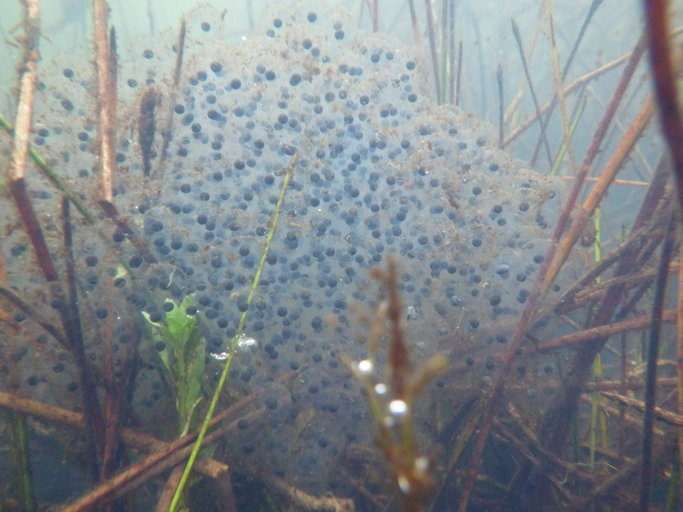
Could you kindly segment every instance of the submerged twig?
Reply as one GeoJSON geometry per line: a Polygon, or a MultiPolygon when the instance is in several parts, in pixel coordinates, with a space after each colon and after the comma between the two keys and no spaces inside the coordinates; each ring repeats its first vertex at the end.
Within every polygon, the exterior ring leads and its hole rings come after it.
{"type": "MultiPolygon", "coordinates": [[[[0,391],[0,408],[4,408],[37,418],[79,429],[85,429],[85,420],[83,414],[33,400],[6,393],[0,391]]],[[[123,427],[121,431],[121,437],[124,443],[138,450],[147,451],[162,451],[168,447],[168,443],[157,439],[147,434],[139,432],[130,428],[123,427]]],[[[197,463],[197,471],[212,478],[216,478],[223,472],[227,470],[226,465],[213,459],[199,459],[197,463]]],[[[229,409],[217,416],[216,421],[220,421],[231,415],[252,401],[251,397],[247,397],[236,404],[229,409]]]]}
{"type": "MultiPolygon", "coordinates": [[[[538,305],[554,280],[591,215],[602,199],[613,179],[644,129],[652,114],[653,102],[650,100],[645,103],[626,135],[601,174],[599,182],[592,190],[581,209],[575,214],[572,224],[558,248],[557,243],[564,230],[562,225],[558,224],[553,242],[550,247],[541,271],[541,276],[535,285],[513,333],[508,350],[504,356],[501,370],[497,374],[492,394],[483,400],[483,412],[479,436],[475,445],[471,472],[463,491],[463,497],[460,503],[460,512],[464,511],[474,484],[475,468],[479,465],[490,429],[493,417],[493,406],[501,394],[516,353],[527,330],[536,314],[538,305]]],[[[602,139],[598,135],[609,126],[603,121],[584,162],[584,168],[587,160],[591,162],[595,155],[589,158],[593,149],[596,153],[602,139]]],[[[568,217],[575,199],[570,196],[563,211],[568,217]]],[[[637,61],[643,49],[639,43],[633,53],[631,62],[637,61]]],[[[628,79],[622,78],[619,88],[628,84],[628,79]]],[[[575,188],[580,187],[580,180],[576,179],[575,188]]],[[[625,71],[624,75],[630,77],[632,73],[625,71]]],[[[578,175],[589,170],[582,168],[578,175]]],[[[480,418],[473,418],[473,422],[480,418]]]]}
{"type": "MultiPolygon", "coordinates": [[[[127,469],[108,480],[101,483],[84,496],[63,508],[61,512],[79,512],[89,510],[103,502],[122,495],[169,468],[174,466],[186,459],[192,452],[192,446],[187,444],[194,439],[195,434],[189,434],[167,445],[166,449],[151,455],[139,463],[127,469]]],[[[220,427],[205,436],[206,443],[211,443],[228,434],[238,430],[237,420],[220,427]]],[[[262,415],[265,409],[261,408],[244,416],[240,419],[252,420],[262,415]]],[[[224,417],[220,414],[210,423],[214,424],[224,417]]]]}
{"type": "MultiPolygon", "coordinates": [[[[645,329],[649,327],[651,316],[641,316],[611,323],[607,325],[602,325],[574,333],[568,334],[548,340],[523,350],[523,354],[545,353],[560,348],[564,348],[584,342],[589,342],[601,338],[624,332],[630,332],[641,329],[645,329]]],[[[675,322],[677,317],[676,311],[672,309],[663,311],[661,317],[661,322],[675,322]]]]}
{"type": "MultiPolygon", "coordinates": [[[[545,0],[546,15],[551,46],[551,53],[556,94],[560,107],[562,120],[563,136],[563,143],[565,151],[568,154],[572,175],[576,175],[576,166],[573,149],[570,124],[565,97],[563,91],[563,77],[560,72],[559,61],[555,36],[551,5],[549,0],[545,0]]],[[[554,169],[557,165],[557,161],[553,165],[554,169]]],[[[547,119],[543,122],[547,123],[547,119]]]]}
{"type": "MultiPolygon", "coordinates": [[[[517,44],[525,75],[531,96],[533,101],[540,130],[540,136],[542,139],[546,151],[549,164],[552,166],[552,157],[546,133],[546,124],[541,114],[540,108],[531,77],[523,46],[519,28],[513,18],[511,21],[512,31],[517,44]]],[[[531,164],[533,167],[535,159],[532,159],[531,164]]]]}
{"type": "MultiPolygon", "coordinates": [[[[626,405],[642,412],[647,412],[647,404],[640,400],[635,399],[631,397],[622,395],[618,393],[607,391],[601,391],[601,395],[602,395],[609,399],[626,405]]],[[[656,406],[652,408],[652,413],[655,419],[665,422],[678,427],[683,427],[683,415],[673,413],[662,408],[656,406]]]]}
{"type": "Polygon", "coordinates": [[[175,99],[180,82],[184,56],[186,32],[186,20],[183,18],[180,26],[177,45],[176,59],[174,68],[173,85],[169,95],[167,109],[165,125],[162,134],[162,147],[159,165],[157,169],[153,174],[154,179],[162,179],[165,162],[168,155],[168,150],[172,137],[175,99]]]}
{"type": "Polygon", "coordinates": [[[4,297],[15,306],[44,329],[49,334],[62,346],[66,349],[70,349],[68,340],[62,331],[52,323],[44,319],[40,313],[25,299],[17,293],[10,287],[0,281],[0,296],[4,297]]]}
{"type": "Polygon", "coordinates": [[[22,67],[20,71],[20,86],[19,101],[16,116],[12,151],[9,169],[9,187],[31,243],[36,253],[37,260],[45,279],[50,282],[58,280],[57,272],[36,214],[29,196],[25,179],[25,171],[28,152],[33,110],[33,102],[37,78],[38,46],[40,31],[40,23],[39,19],[40,11],[38,0],[27,0],[25,4],[24,24],[26,32],[23,47],[23,54],[22,67]]]}
{"type": "Polygon", "coordinates": [[[64,244],[64,253],[66,265],[67,291],[66,302],[60,310],[64,330],[68,337],[70,350],[77,365],[81,382],[82,396],[85,411],[87,440],[88,448],[90,452],[89,461],[92,474],[97,478],[100,474],[100,469],[97,462],[105,451],[104,440],[105,421],[102,417],[99,401],[95,392],[95,386],[86,357],[79,308],[75,262],[73,251],[73,237],[69,201],[66,197],[62,199],[62,213],[64,244]]]}
{"type": "MultiPolygon", "coordinates": [[[[568,56],[562,71],[561,77],[561,81],[565,80],[581,43],[592,18],[595,13],[604,0],[593,0],[572,48],[568,56]]],[[[561,94],[563,97],[569,88],[558,88],[553,96],[545,113],[545,123],[547,124],[561,94]]],[[[542,142],[540,138],[537,142],[536,147],[533,154],[535,155],[538,151],[542,142]]]]}
{"type": "Polygon", "coordinates": [[[106,209],[113,204],[112,182],[116,161],[116,58],[115,49],[111,47],[107,34],[107,6],[104,0],[93,0],[93,14],[95,45],[95,62],[99,102],[98,103],[99,135],[99,160],[101,179],[99,202],[106,209]]]}
{"type": "Polygon", "coordinates": [[[284,495],[296,505],[296,510],[318,512],[352,512],[355,508],[352,500],[347,498],[341,498],[330,496],[319,497],[308,494],[277,477],[259,474],[259,477],[268,485],[278,492],[284,495]]]}
{"type": "MultiPolygon", "coordinates": [[[[628,60],[631,54],[629,53],[611,61],[577,78],[563,89],[565,96],[579,88],[598,78],[628,60]]],[[[508,146],[533,124],[537,121],[537,113],[534,112],[525,119],[513,130],[505,141],[504,147],[508,146]]],[[[541,107],[541,113],[547,112],[551,107],[551,101],[549,101],[541,107]]]]}

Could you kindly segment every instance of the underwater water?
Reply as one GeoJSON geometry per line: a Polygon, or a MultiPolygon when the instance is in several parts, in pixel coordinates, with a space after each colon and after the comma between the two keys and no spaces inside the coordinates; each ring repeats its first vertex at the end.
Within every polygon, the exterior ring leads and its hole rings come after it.
{"type": "MultiPolygon", "coordinates": [[[[29,239],[6,186],[0,199],[4,280],[31,308],[31,314],[11,300],[1,303],[7,327],[0,335],[0,390],[72,410],[83,411],[83,395],[102,396],[107,385],[120,384],[124,424],[170,440],[176,429],[172,397],[159,356],[169,347],[153,339],[150,323],[163,323],[177,307],[194,319],[206,347],[203,387],[207,398],[212,393],[234,337],[240,337],[220,406],[227,407],[243,397],[256,397],[235,419],[237,428],[222,438],[217,457],[230,465],[233,479],[270,481],[275,478],[310,495],[350,498],[361,511],[387,506],[386,476],[373,475],[382,463],[364,460],[372,453],[374,430],[365,395],[344,361],[366,359],[373,313],[383,299],[370,270],[395,258],[403,310],[402,325],[416,367],[438,353],[450,360],[449,368],[429,384],[414,406],[423,452],[431,455],[457,425],[461,407],[489,393],[544,262],[550,241],[571,186],[569,162],[551,172],[543,150],[534,171],[529,165],[539,133],[529,130],[510,148],[499,147],[496,66],[506,63],[506,95],[518,106],[505,117],[510,127],[534,109],[528,94],[513,98],[525,81],[508,27],[511,16],[526,24],[528,39],[544,36],[532,24],[541,2],[509,2],[497,16],[484,16],[474,2],[455,10],[459,26],[478,19],[465,59],[461,91],[442,75],[455,76],[453,47],[449,63],[434,67],[426,30],[416,44],[405,5],[394,13],[379,1],[382,24],[373,31],[369,2],[355,2],[343,7],[316,2],[248,3],[242,8],[202,5],[169,12],[151,3],[143,13],[112,3],[112,24],[118,29],[117,119],[113,200],[119,222],[99,210],[103,177],[99,161],[98,94],[91,56],[89,9],[75,1],[63,3],[67,24],[42,20],[58,46],[75,38],[87,51],[57,52],[40,62],[30,141],[34,149],[94,215],[87,219],[71,210],[72,239],[66,244],[62,194],[43,174],[27,171],[29,194],[59,276],[74,275],[68,298],[41,274],[29,239]],[[75,360],[63,338],[74,334],[62,321],[74,295],[85,360],[75,360]],[[292,176],[255,291],[250,299],[286,171],[292,176]],[[98,390],[83,389],[83,364],[89,368],[98,390]],[[66,330],[61,341],[45,324],[66,330]],[[178,20],[182,12],[185,39],[179,39],[178,20]]],[[[504,398],[534,423],[559,399],[573,351],[560,349],[546,356],[527,350],[505,387],[504,398]]],[[[622,27],[639,27],[635,1],[595,20],[594,32],[620,21],[610,44],[581,51],[576,66],[584,72],[629,52],[637,37],[622,27]]],[[[645,188],[631,187],[604,200],[603,251],[617,247],[619,230],[631,224],[645,188]]],[[[568,259],[544,300],[553,305],[594,260],[594,231],[568,259]]],[[[577,155],[590,144],[599,104],[618,78],[609,74],[584,93],[590,101],[572,138],[577,155]]],[[[547,310],[528,328],[527,337],[535,343],[576,331],[586,313],[582,308],[564,317],[547,310]]],[[[647,182],[661,152],[661,140],[648,132],[637,157],[647,165],[629,164],[621,178],[647,182]]],[[[590,1],[571,8],[556,1],[559,51],[568,52],[573,42],[572,21],[582,20],[590,1]]],[[[39,434],[63,439],[70,471],[83,439],[51,426],[39,434]]],[[[243,510],[267,510],[262,497],[236,491],[243,510]]],[[[555,93],[551,72],[539,77],[536,93],[547,101],[555,93]]],[[[556,118],[548,136],[554,152],[563,144],[562,125],[556,118]]],[[[645,91],[640,88],[620,114],[625,117],[637,111],[645,91]]],[[[78,491],[44,492],[45,502],[65,502],[78,491]]],[[[0,136],[1,161],[9,162],[12,138],[0,136]]],[[[616,130],[603,149],[609,155],[622,133],[616,130]]],[[[8,84],[6,117],[17,103],[8,84]]],[[[537,53],[531,69],[553,65],[537,53]]],[[[455,510],[447,496],[434,510],[455,510]]],[[[57,459],[54,448],[35,451],[57,459]]],[[[442,34],[441,49],[453,44],[442,34]]],[[[593,32],[586,45],[601,40],[593,32]]]]}

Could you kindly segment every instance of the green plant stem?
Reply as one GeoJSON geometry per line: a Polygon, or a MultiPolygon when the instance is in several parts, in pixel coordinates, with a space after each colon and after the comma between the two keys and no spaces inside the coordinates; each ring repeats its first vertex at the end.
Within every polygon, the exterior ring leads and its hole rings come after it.
{"type": "MultiPolygon", "coordinates": [[[[80,201],[76,195],[61,179],[51,168],[39,154],[30,146],[28,152],[31,158],[47,178],[63,193],[70,199],[89,224],[94,224],[96,220],[94,216],[88,210],[81,200],[80,201]]],[[[0,114],[0,127],[6,130],[8,134],[13,135],[14,129],[12,125],[0,114]]]]}
{"type": "Polygon", "coordinates": [[[16,412],[9,412],[9,428],[10,432],[13,467],[16,477],[17,494],[21,505],[21,510],[27,512],[33,512],[36,508],[36,504],[33,492],[32,474],[26,426],[26,417],[16,412]]]}
{"type": "Polygon", "coordinates": [[[180,481],[168,511],[175,512],[188,478],[198,454],[224,385],[241,336],[245,325],[247,314],[260,280],[266,259],[274,234],[278,218],[284,202],[285,193],[292,176],[292,172],[298,158],[298,154],[294,154],[289,164],[285,170],[285,175],[277,202],[271,220],[271,225],[266,239],[264,248],[247,299],[247,309],[242,313],[238,327],[232,341],[228,356],[225,361],[218,384],[213,394],[209,408],[203,422],[180,481]]]}

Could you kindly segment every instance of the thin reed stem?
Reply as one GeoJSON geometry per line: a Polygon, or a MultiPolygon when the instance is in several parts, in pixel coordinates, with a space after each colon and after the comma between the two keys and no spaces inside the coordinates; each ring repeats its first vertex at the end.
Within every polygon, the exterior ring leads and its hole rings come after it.
{"type": "MultiPolygon", "coordinates": [[[[549,165],[552,166],[552,158],[546,132],[546,125],[541,113],[540,108],[531,77],[525,53],[523,47],[521,36],[517,23],[512,18],[511,20],[512,31],[517,44],[525,75],[536,113],[536,118],[539,122],[540,136],[542,138],[544,147],[546,151],[549,165]]],[[[533,166],[536,158],[532,158],[531,165],[533,166]]]]}
{"type": "MultiPolygon", "coordinates": [[[[593,0],[578,34],[564,66],[561,77],[561,83],[565,80],[567,76],[577,52],[593,16],[604,0],[593,0]]],[[[546,112],[545,113],[545,123],[548,123],[558,99],[560,98],[560,94],[565,94],[564,89],[556,88],[555,94],[551,100],[546,112]]],[[[537,142],[533,155],[537,153],[543,140],[539,138],[537,142]]]]}
{"type": "Polygon", "coordinates": [[[411,19],[411,24],[413,36],[413,40],[416,47],[421,47],[421,42],[419,26],[417,19],[417,16],[414,3],[414,0],[408,0],[411,19]]]}
{"type": "Polygon", "coordinates": [[[438,53],[437,55],[434,15],[431,4],[431,0],[425,0],[425,8],[430,49],[430,53],[432,64],[432,70],[434,75],[435,97],[438,101],[441,96],[440,91],[441,82],[440,81],[439,74],[438,53]]]}
{"type": "MultiPolygon", "coordinates": [[[[551,57],[553,68],[553,74],[556,92],[555,93],[559,102],[562,120],[563,136],[563,146],[568,155],[571,169],[571,174],[576,175],[577,171],[572,143],[570,123],[567,108],[565,97],[563,91],[563,77],[561,76],[553,21],[551,0],[545,0],[546,16],[550,40],[551,53],[551,57]]],[[[552,165],[555,168],[556,163],[552,165]]],[[[546,125],[547,119],[544,123],[546,125]]]]}
{"type": "Polygon", "coordinates": [[[676,222],[678,218],[675,212],[671,210],[669,224],[663,245],[655,284],[650,325],[648,336],[648,349],[645,396],[645,411],[643,427],[642,457],[640,499],[640,511],[645,512],[649,510],[652,476],[653,426],[655,414],[655,409],[657,374],[657,362],[659,357],[660,335],[662,328],[663,315],[669,264],[674,255],[677,235],[676,222]]]}
{"type": "Polygon", "coordinates": [[[101,473],[101,467],[98,467],[98,463],[104,450],[104,437],[105,423],[101,415],[100,405],[95,390],[95,386],[86,357],[79,308],[79,303],[73,246],[73,236],[69,202],[67,198],[62,199],[62,227],[64,239],[64,253],[66,269],[67,291],[64,306],[60,308],[60,313],[64,330],[68,338],[70,350],[79,370],[82,398],[86,415],[86,435],[89,454],[88,460],[91,472],[97,479],[101,473]]]}
{"type": "MultiPolygon", "coordinates": [[[[681,262],[683,252],[682,248],[682,244],[679,243],[679,249],[678,254],[679,262],[678,279],[677,302],[676,342],[677,368],[676,366],[677,380],[678,410],[679,415],[683,415],[683,266],[681,262]]],[[[680,429],[678,438],[679,476],[679,489],[683,489],[683,429],[680,429]]],[[[679,227],[679,241],[683,234],[679,227]]],[[[678,499],[683,501],[683,496],[680,492],[678,499]]]]}
{"type": "MultiPolygon", "coordinates": [[[[630,58],[631,52],[611,61],[577,78],[565,87],[564,92],[565,96],[594,80],[622,64],[630,58]]],[[[505,141],[504,147],[508,146],[537,121],[537,113],[532,113],[513,130],[505,141]]],[[[552,105],[550,101],[541,107],[541,112],[544,113],[548,111],[552,105]]]]}
{"type": "Polygon", "coordinates": [[[457,74],[456,75],[455,98],[455,105],[458,106],[460,105],[461,93],[461,81],[462,67],[463,45],[462,40],[460,40],[458,44],[457,74]]]}
{"type": "Polygon", "coordinates": [[[279,215],[283,205],[286,191],[292,176],[293,170],[298,159],[298,154],[294,153],[286,169],[278,200],[271,218],[270,228],[267,235],[263,251],[247,297],[247,308],[242,314],[230,348],[229,354],[225,361],[222,371],[207,412],[198,434],[181,479],[169,508],[169,512],[175,511],[205,436],[222,390],[226,381],[231,364],[237,351],[237,346],[245,325],[248,312],[260,280],[262,272],[275,231],[279,215]]]}
{"type": "Polygon", "coordinates": [[[498,130],[499,134],[498,141],[498,147],[501,148],[503,147],[504,137],[504,111],[505,113],[504,99],[503,66],[499,62],[496,75],[498,90],[499,109],[498,124],[498,130]]]}
{"type": "Polygon", "coordinates": [[[33,512],[38,509],[34,494],[34,490],[32,474],[33,473],[28,439],[27,423],[25,416],[11,411],[8,415],[9,419],[7,428],[9,435],[9,448],[11,456],[17,495],[18,495],[22,512],[33,512]]]}

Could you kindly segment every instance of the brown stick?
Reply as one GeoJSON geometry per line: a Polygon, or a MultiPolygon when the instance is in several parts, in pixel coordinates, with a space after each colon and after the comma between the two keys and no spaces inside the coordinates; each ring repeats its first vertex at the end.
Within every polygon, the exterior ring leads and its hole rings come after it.
{"type": "MultiPolygon", "coordinates": [[[[0,392],[0,408],[6,408],[17,412],[79,429],[85,429],[84,415],[79,413],[33,400],[19,397],[5,392],[0,392]]],[[[124,443],[137,449],[145,451],[161,451],[168,448],[168,443],[157,439],[152,436],[124,427],[121,431],[121,438],[124,443]]],[[[226,465],[212,459],[200,459],[196,469],[203,474],[212,478],[216,478],[227,469],[226,465]]]]}
{"type": "MultiPolygon", "coordinates": [[[[602,172],[599,180],[593,188],[581,208],[575,213],[573,221],[567,232],[557,248],[556,253],[550,248],[549,255],[553,257],[545,272],[539,287],[539,299],[542,299],[556,277],[587,222],[605,195],[612,181],[642,134],[653,113],[653,102],[650,98],[643,106],[602,172]]],[[[558,240],[562,233],[558,227],[554,239],[558,240]]],[[[564,210],[561,219],[568,218],[569,212],[564,210]]],[[[584,172],[583,166],[580,173],[584,172]]]]}
{"type": "Polygon", "coordinates": [[[64,256],[66,267],[67,289],[66,303],[64,308],[60,308],[60,314],[64,330],[68,338],[72,355],[78,367],[81,384],[81,395],[86,415],[86,434],[89,453],[89,462],[92,474],[97,477],[101,474],[98,463],[103,451],[105,424],[101,411],[98,397],[95,391],[95,386],[85,354],[82,326],[80,319],[79,304],[75,263],[73,252],[73,237],[70,210],[70,203],[67,197],[62,198],[62,228],[64,239],[64,256]]]}
{"type": "MultiPolygon", "coordinates": [[[[563,208],[552,238],[551,248],[546,256],[546,261],[550,262],[555,256],[556,245],[564,232],[581,190],[585,179],[593,164],[613,119],[617,109],[632,78],[638,64],[645,50],[644,40],[642,36],[636,45],[624,70],[610,102],[594,135],[590,146],[587,151],[572,188],[563,208]]],[[[552,281],[556,278],[557,264],[556,260],[555,271],[551,270],[552,265],[548,263],[548,268],[543,270],[544,280],[540,287],[541,298],[545,295],[544,286],[549,286],[548,278],[552,281]]],[[[563,262],[566,256],[560,258],[563,262]]],[[[615,177],[611,176],[610,181],[615,177]]]]}
{"type": "MultiPolygon", "coordinates": [[[[572,346],[582,342],[591,341],[596,339],[610,336],[615,334],[648,328],[651,321],[651,316],[647,315],[631,319],[599,326],[555,338],[522,350],[524,354],[543,353],[562,347],[572,346]]],[[[663,312],[662,317],[662,322],[675,322],[677,318],[677,311],[674,309],[670,309],[663,312]]]]}
{"type": "MultiPolygon", "coordinates": [[[[542,277],[535,285],[525,309],[516,327],[508,350],[503,358],[503,365],[496,377],[492,394],[484,400],[484,413],[478,438],[475,445],[471,468],[463,490],[463,496],[460,502],[460,512],[464,512],[472,490],[477,468],[481,459],[493,418],[493,405],[502,392],[517,351],[526,331],[536,314],[536,308],[551,285],[588,220],[604,195],[613,179],[644,129],[652,114],[653,103],[650,99],[644,105],[601,174],[599,182],[592,190],[579,212],[575,216],[569,231],[556,249],[557,244],[551,244],[545,259],[551,262],[541,270],[542,277]]],[[[558,239],[562,232],[558,223],[556,234],[558,239]]],[[[596,150],[600,143],[593,139],[596,150]]],[[[571,196],[567,202],[567,206],[572,204],[571,196]]],[[[641,44],[639,43],[634,51],[636,53],[641,44]]],[[[600,127],[596,136],[602,131],[600,127]]]]}
{"type": "MultiPolygon", "coordinates": [[[[110,479],[101,483],[87,494],[63,508],[60,512],[79,512],[89,510],[105,501],[119,497],[164,471],[180,463],[191,454],[193,447],[191,443],[197,434],[192,433],[169,444],[166,450],[152,454],[141,462],[110,479]]],[[[215,430],[205,436],[204,443],[209,444],[217,440],[221,437],[238,429],[237,420],[215,430]]],[[[263,415],[265,409],[261,408],[242,417],[241,419],[253,420],[263,415]]],[[[225,418],[224,413],[211,420],[212,425],[225,418]]]]}
{"type": "MultiPolygon", "coordinates": [[[[631,54],[626,54],[579,77],[565,87],[564,92],[565,96],[577,89],[583,87],[591,81],[596,79],[628,60],[631,54]]],[[[508,146],[537,121],[537,114],[534,112],[521,122],[510,134],[503,144],[504,147],[508,146]]],[[[546,114],[552,106],[552,99],[541,107],[541,113],[546,114]]]]}
{"type": "Polygon", "coordinates": [[[171,472],[167,479],[156,506],[156,512],[167,512],[170,506],[177,487],[180,482],[183,473],[184,467],[179,464],[171,470],[171,472]]]}
{"type": "Polygon", "coordinates": [[[306,511],[327,512],[352,512],[354,508],[353,500],[349,499],[334,497],[319,497],[308,494],[303,491],[292,486],[283,480],[274,476],[266,475],[259,475],[270,487],[288,497],[292,502],[296,504],[298,510],[306,511]]]}
{"type": "Polygon", "coordinates": [[[28,302],[8,286],[0,282],[0,295],[5,297],[10,302],[37,323],[66,349],[70,349],[69,343],[63,332],[53,324],[43,319],[40,313],[33,308],[28,302]]]}
{"type": "MultiPolygon", "coordinates": [[[[522,42],[519,28],[514,19],[511,19],[511,25],[513,34],[517,44],[525,75],[528,87],[532,98],[536,113],[536,118],[539,122],[540,136],[547,155],[549,165],[552,166],[552,158],[546,132],[546,126],[545,119],[542,117],[539,103],[535,92],[522,42]]],[[[531,165],[534,166],[536,158],[535,154],[531,161],[531,165]]]]}
{"type": "MultiPolygon", "coordinates": [[[[111,298],[113,294],[113,280],[112,276],[106,276],[104,281],[106,304],[108,313],[103,325],[100,342],[103,348],[103,362],[101,370],[104,383],[104,432],[101,471],[102,478],[108,478],[115,470],[116,456],[120,448],[120,439],[121,417],[124,389],[116,375],[114,368],[113,325],[115,315],[113,310],[111,298]]],[[[122,371],[122,375],[127,374],[122,371]]]]}
{"type": "MultiPolygon", "coordinates": [[[[629,406],[643,412],[645,411],[645,402],[613,392],[604,391],[600,394],[609,399],[629,406]]],[[[683,427],[683,415],[674,413],[666,410],[656,406],[655,405],[654,410],[655,417],[660,420],[675,426],[683,427]]]]}
{"type": "Polygon", "coordinates": [[[9,182],[9,187],[23,223],[32,245],[36,253],[37,261],[45,279],[49,282],[55,282],[58,278],[58,274],[48,247],[46,242],[38,219],[27,191],[25,179],[23,177],[9,182]]]}
{"type": "MultiPolygon", "coordinates": [[[[565,80],[570,69],[575,56],[576,56],[579,46],[596,11],[602,3],[603,0],[593,0],[585,19],[567,59],[563,68],[561,76],[561,81],[565,80]]],[[[563,97],[569,89],[567,88],[557,88],[547,107],[547,112],[544,111],[545,119],[545,123],[547,124],[561,93],[563,97]]],[[[540,137],[536,144],[534,154],[538,153],[541,143],[540,137]]]]}
{"type": "Polygon", "coordinates": [[[116,163],[116,63],[116,56],[109,43],[107,31],[107,6],[105,0],[93,0],[93,15],[95,46],[95,62],[99,99],[98,108],[99,130],[99,159],[101,178],[100,203],[113,204],[112,178],[116,163]]]}
{"type": "Polygon", "coordinates": [[[24,22],[25,34],[22,61],[20,72],[20,88],[19,103],[16,114],[12,157],[10,163],[9,177],[11,181],[22,180],[24,176],[32,119],[33,101],[37,76],[37,62],[39,58],[38,46],[40,30],[40,8],[38,0],[25,0],[24,22]]]}
{"type": "MultiPolygon", "coordinates": [[[[609,381],[587,382],[585,385],[585,391],[588,393],[596,391],[610,391],[619,390],[621,395],[630,390],[639,390],[643,388],[645,384],[641,379],[634,377],[626,377],[622,380],[609,381]]],[[[663,378],[659,377],[657,381],[659,387],[665,388],[670,387],[675,387],[677,383],[676,377],[663,378]]]]}
{"type": "MultiPolygon", "coordinates": [[[[588,492],[580,497],[578,501],[563,509],[567,512],[582,512],[588,509],[593,505],[602,501],[601,499],[614,493],[614,489],[623,489],[628,486],[627,482],[631,480],[636,472],[639,468],[641,461],[637,459],[631,463],[610,476],[593,488],[588,492]]],[[[668,456],[675,447],[672,436],[667,436],[656,448],[656,454],[654,458],[656,466],[660,466],[664,457],[668,456]]]]}
{"type": "Polygon", "coordinates": [[[177,46],[176,60],[174,70],[173,86],[168,97],[168,104],[166,110],[166,119],[162,134],[162,146],[160,162],[153,174],[153,179],[158,180],[163,178],[164,165],[168,154],[168,148],[170,144],[172,136],[174,113],[175,100],[180,81],[183,63],[184,52],[186,33],[186,21],[183,17],[179,31],[177,46]]]}
{"type": "Polygon", "coordinates": [[[29,145],[29,141],[32,119],[34,94],[37,77],[37,62],[39,58],[38,46],[40,31],[39,15],[40,11],[38,0],[29,0],[25,1],[24,24],[26,34],[24,40],[22,62],[20,70],[20,87],[19,102],[16,115],[12,151],[9,169],[9,187],[20,215],[37,257],[38,263],[44,276],[47,281],[56,281],[58,277],[55,267],[36,214],[28,194],[25,178],[25,171],[29,145]]]}

